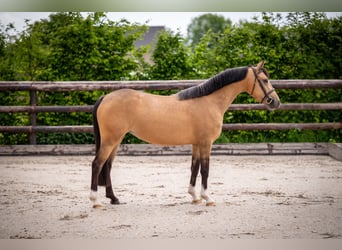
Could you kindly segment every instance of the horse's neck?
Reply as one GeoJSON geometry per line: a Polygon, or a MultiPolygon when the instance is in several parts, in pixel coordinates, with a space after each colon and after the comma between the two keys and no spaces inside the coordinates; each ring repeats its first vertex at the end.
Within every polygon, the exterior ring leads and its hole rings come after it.
{"type": "Polygon", "coordinates": [[[220,112],[221,112],[223,116],[224,114],[227,110],[236,97],[241,93],[247,91],[245,86],[247,83],[245,78],[244,80],[228,85],[216,91],[210,95],[206,96],[210,99],[210,102],[215,103],[215,105],[220,112]]]}

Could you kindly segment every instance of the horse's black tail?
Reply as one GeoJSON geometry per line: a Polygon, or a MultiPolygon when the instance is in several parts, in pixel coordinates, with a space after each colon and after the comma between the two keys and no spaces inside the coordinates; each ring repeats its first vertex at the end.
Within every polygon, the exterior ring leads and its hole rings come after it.
{"type": "MultiPolygon", "coordinates": [[[[98,152],[100,149],[101,142],[101,138],[98,121],[97,116],[97,112],[98,108],[102,101],[104,97],[105,96],[101,96],[96,102],[94,106],[92,114],[93,114],[93,126],[95,145],[95,153],[97,157],[98,152]]],[[[99,176],[98,184],[101,186],[105,186],[106,184],[106,173],[108,170],[107,161],[102,168],[102,169],[99,176]]]]}
{"type": "Polygon", "coordinates": [[[102,101],[104,97],[105,96],[101,96],[96,102],[94,106],[92,114],[93,116],[93,126],[94,134],[95,146],[95,150],[96,154],[98,153],[100,146],[101,142],[101,138],[100,134],[98,121],[97,118],[97,112],[98,108],[102,101]]]}

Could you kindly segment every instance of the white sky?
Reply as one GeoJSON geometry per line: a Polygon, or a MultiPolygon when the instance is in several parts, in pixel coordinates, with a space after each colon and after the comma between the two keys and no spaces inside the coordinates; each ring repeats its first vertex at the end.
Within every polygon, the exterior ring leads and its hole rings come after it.
{"type": "MultiPolygon", "coordinates": [[[[187,26],[189,25],[192,19],[206,12],[107,12],[107,16],[110,20],[117,21],[124,18],[131,22],[137,22],[143,24],[147,23],[147,25],[154,26],[164,26],[174,31],[180,30],[181,34],[186,35],[187,26]]],[[[44,18],[48,18],[51,12],[0,12],[0,23],[6,25],[12,22],[19,31],[25,26],[25,19],[29,19],[32,21],[36,21],[44,18]]],[[[249,20],[254,16],[260,14],[256,12],[214,12],[220,14],[230,19],[235,23],[239,22],[240,19],[244,19],[249,20]]]]}
{"type": "MultiPolygon", "coordinates": [[[[187,31],[187,27],[190,23],[192,19],[207,12],[108,12],[107,17],[114,21],[117,21],[124,18],[131,22],[137,22],[143,24],[147,22],[147,25],[154,26],[164,26],[174,31],[180,30],[181,34],[186,35],[187,31]]],[[[6,25],[9,23],[14,23],[18,31],[21,31],[25,25],[25,19],[29,19],[32,21],[36,21],[41,19],[46,18],[52,13],[50,12],[0,12],[0,22],[2,25],[6,25]]],[[[222,15],[226,18],[231,19],[233,23],[237,23],[241,20],[251,20],[255,16],[261,17],[260,12],[210,12],[217,14],[222,15]]],[[[327,12],[328,17],[332,17],[341,16],[342,12],[327,12]]]]}
{"type": "MultiPolygon", "coordinates": [[[[148,21],[147,25],[154,26],[164,26],[174,31],[180,30],[181,34],[186,35],[188,26],[191,22],[192,19],[208,12],[144,12],[127,12],[123,13],[117,12],[107,14],[108,17],[114,20],[118,20],[121,18],[125,18],[131,22],[136,22],[143,23],[148,21]]],[[[234,23],[238,23],[242,19],[251,20],[252,16],[259,15],[261,14],[257,12],[210,12],[217,14],[222,15],[226,18],[230,18],[234,23]]]]}

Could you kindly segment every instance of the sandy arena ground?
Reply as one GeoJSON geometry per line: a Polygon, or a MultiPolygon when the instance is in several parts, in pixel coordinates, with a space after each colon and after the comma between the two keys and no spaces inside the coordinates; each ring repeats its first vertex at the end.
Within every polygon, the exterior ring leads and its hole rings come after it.
{"type": "Polygon", "coordinates": [[[108,239],[142,239],[149,238],[168,239],[172,238],[183,239],[195,238],[216,239],[252,238],[281,239],[287,238],[302,239],[342,238],[342,163],[328,156],[212,156],[209,180],[209,190],[217,205],[213,207],[206,207],[204,202],[198,205],[191,204],[191,198],[187,193],[190,174],[190,164],[191,156],[168,156],[138,157],[118,156],[115,161],[112,176],[114,191],[123,204],[116,206],[109,204],[109,200],[104,197],[104,188],[100,188],[99,195],[105,206],[101,209],[92,209],[92,203],[88,200],[92,156],[53,156],[49,157],[0,157],[0,238],[5,239],[31,238],[108,239]]]}

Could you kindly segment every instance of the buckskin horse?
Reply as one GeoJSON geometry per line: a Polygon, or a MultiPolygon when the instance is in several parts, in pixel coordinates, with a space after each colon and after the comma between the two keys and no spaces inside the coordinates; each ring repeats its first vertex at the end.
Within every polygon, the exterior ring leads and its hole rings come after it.
{"type": "Polygon", "coordinates": [[[106,197],[110,199],[112,204],[120,204],[118,199],[114,194],[110,174],[112,163],[120,143],[126,133],[130,133],[149,143],[163,145],[181,145],[188,144],[192,145],[192,158],[190,183],[188,192],[192,197],[193,203],[200,203],[202,198],[206,201],[206,205],[212,206],[216,203],[209,197],[208,190],[209,159],[213,142],[219,137],[222,127],[224,114],[238,94],[247,92],[270,110],[277,109],[280,105],[280,100],[269,80],[269,75],[264,67],[264,61],[260,61],[256,66],[249,66],[227,69],[198,85],[180,91],[173,95],[165,96],[155,95],[129,89],[117,90],[99,98],[93,108],[93,124],[95,137],[96,155],[92,163],[91,190],[89,198],[93,203],[93,208],[102,207],[97,197],[98,186],[106,186],[106,197]],[[200,170],[202,181],[200,196],[196,194],[195,189],[196,179],[200,170]]]}

